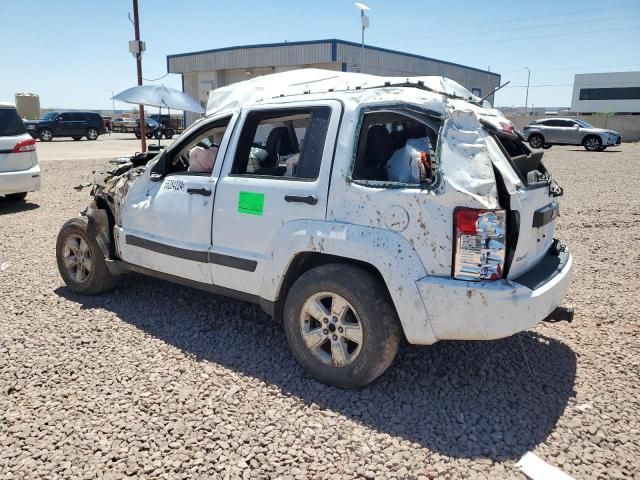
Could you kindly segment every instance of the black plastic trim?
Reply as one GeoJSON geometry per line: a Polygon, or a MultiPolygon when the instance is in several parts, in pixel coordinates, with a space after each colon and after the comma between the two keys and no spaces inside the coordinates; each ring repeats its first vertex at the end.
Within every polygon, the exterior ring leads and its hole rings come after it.
{"type": "Polygon", "coordinates": [[[253,260],[205,251],[197,251],[171,246],[132,235],[126,235],[125,240],[127,244],[156,252],[162,254],[202,263],[211,263],[246,271],[253,272],[257,269],[257,261],[253,260]]]}
{"type": "Polygon", "coordinates": [[[520,284],[532,290],[536,290],[550,281],[559,274],[569,260],[569,252],[565,251],[561,252],[557,255],[549,251],[535,267],[519,277],[513,280],[513,282],[520,284]]]}
{"type": "Polygon", "coordinates": [[[560,215],[559,202],[555,201],[550,204],[535,211],[534,213],[532,226],[535,228],[541,227],[551,222],[560,215]]]}

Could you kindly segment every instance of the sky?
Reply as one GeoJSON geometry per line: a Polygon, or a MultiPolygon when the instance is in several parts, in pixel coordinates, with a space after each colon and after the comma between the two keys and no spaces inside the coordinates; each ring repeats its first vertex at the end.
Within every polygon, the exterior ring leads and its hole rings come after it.
{"type": "MultiPolygon", "coordinates": [[[[575,73],[640,71],[640,0],[584,0],[490,1],[364,0],[370,7],[370,27],[366,33],[366,44],[417,54],[501,73],[503,82],[512,82],[496,95],[496,106],[524,106],[528,66],[531,70],[529,105],[561,107],[570,105],[573,79],[575,73]]],[[[39,94],[42,108],[95,109],[112,109],[111,95],[137,84],[135,59],[128,53],[128,41],[134,38],[133,26],[126,16],[132,9],[132,0],[0,0],[0,100],[13,101],[15,92],[30,92],[39,94]]],[[[170,54],[247,44],[336,38],[360,42],[359,10],[348,0],[295,1],[287,0],[139,0],[141,36],[148,48],[143,56],[143,77],[176,88],[181,89],[181,76],[166,73],[166,56],[170,54]]],[[[128,104],[116,103],[116,109],[129,109],[128,104]]]]}

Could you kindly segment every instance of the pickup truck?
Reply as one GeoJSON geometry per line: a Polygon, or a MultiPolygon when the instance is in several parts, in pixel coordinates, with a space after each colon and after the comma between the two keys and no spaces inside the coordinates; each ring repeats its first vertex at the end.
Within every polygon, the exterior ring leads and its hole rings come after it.
{"type": "Polygon", "coordinates": [[[361,387],[376,379],[391,365],[403,337],[410,344],[430,345],[440,340],[487,340],[505,337],[533,327],[543,319],[571,319],[572,311],[558,309],[569,287],[572,257],[564,244],[553,237],[562,191],[542,162],[543,152],[531,152],[511,123],[499,112],[455,82],[442,77],[396,78],[308,69],[260,77],[211,91],[206,117],[196,122],[163,151],[139,156],[107,173],[92,188],[93,200],[84,212],[62,225],[57,241],[57,261],[63,281],[76,293],[97,294],[113,288],[119,274],[134,271],[258,304],[281,323],[293,355],[318,381],[345,388],[361,387]]]}

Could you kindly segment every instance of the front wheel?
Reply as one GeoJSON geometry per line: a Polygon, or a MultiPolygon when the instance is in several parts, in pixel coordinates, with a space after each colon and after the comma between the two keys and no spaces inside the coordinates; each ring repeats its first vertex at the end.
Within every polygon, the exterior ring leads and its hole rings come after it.
{"type": "Polygon", "coordinates": [[[39,135],[40,140],[44,142],[48,142],[52,140],[53,138],[53,133],[51,129],[46,128],[39,131],[39,135]]]}
{"type": "Polygon", "coordinates": [[[99,135],[98,130],[94,128],[89,128],[87,131],[86,139],[87,137],[87,139],[92,141],[97,139],[99,135]]]}
{"type": "Polygon", "coordinates": [[[166,129],[164,132],[164,135],[166,139],[171,139],[174,135],[175,134],[174,130],[170,129],[166,129]]]}
{"type": "Polygon", "coordinates": [[[56,253],[58,269],[64,281],[69,288],[76,293],[88,295],[94,295],[111,290],[115,285],[115,280],[106,267],[105,259],[103,254],[94,238],[87,233],[88,222],[86,217],[76,217],[64,223],[58,235],[56,245],[56,253]]]}
{"type": "Polygon", "coordinates": [[[531,147],[535,149],[542,148],[545,144],[545,142],[543,136],[539,134],[534,134],[529,137],[529,138],[528,142],[531,147]]]}
{"type": "Polygon", "coordinates": [[[400,334],[396,312],[386,290],[381,282],[364,269],[350,265],[338,264],[327,264],[313,269],[303,274],[294,284],[287,295],[284,312],[284,328],[290,346],[295,357],[314,378],[323,383],[343,388],[355,388],[365,386],[377,378],[390,366],[398,351],[400,334]]]}
{"type": "Polygon", "coordinates": [[[602,143],[601,139],[597,136],[589,136],[583,141],[583,145],[586,150],[589,151],[597,151],[602,147],[602,143]]]}

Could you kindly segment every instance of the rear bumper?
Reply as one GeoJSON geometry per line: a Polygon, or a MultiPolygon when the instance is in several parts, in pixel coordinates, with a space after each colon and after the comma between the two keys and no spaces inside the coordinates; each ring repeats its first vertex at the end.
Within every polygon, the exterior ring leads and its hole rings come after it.
{"type": "Polygon", "coordinates": [[[0,195],[29,192],[39,190],[41,185],[41,174],[39,164],[27,170],[6,172],[0,172],[0,195]]]}
{"type": "Polygon", "coordinates": [[[489,282],[467,282],[446,278],[426,277],[418,281],[417,285],[437,340],[486,340],[502,338],[533,327],[548,316],[561,303],[569,288],[572,265],[572,257],[569,252],[563,252],[558,256],[548,253],[536,267],[514,281],[505,280],[489,282]]]}

